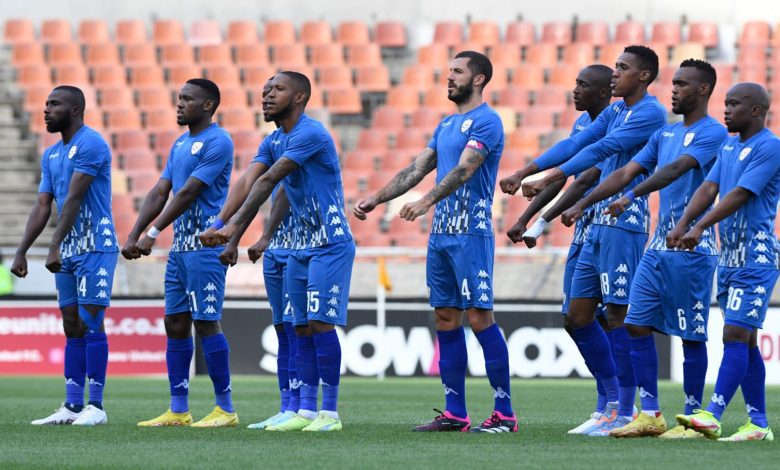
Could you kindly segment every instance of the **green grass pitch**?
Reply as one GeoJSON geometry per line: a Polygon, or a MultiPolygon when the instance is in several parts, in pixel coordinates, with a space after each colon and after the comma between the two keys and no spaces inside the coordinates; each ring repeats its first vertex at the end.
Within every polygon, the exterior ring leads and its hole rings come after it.
{"type": "MultiPolygon", "coordinates": [[[[159,379],[109,378],[106,390],[106,407],[110,424],[90,429],[66,426],[32,427],[28,421],[48,415],[63,398],[62,378],[0,377],[0,468],[239,468],[471,468],[496,466],[500,468],[656,468],[670,467],[747,468],[776,468],[780,452],[780,438],[777,442],[723,443],[708,441],[684,441],[668,442],[650,438],[623,440],[566,435],[566,431],[586,418],[594,403],[594,387],[589,380],[514,380],[512,392],[520,420],[520,433],[497,435],[411,433],[411,427],[435,416],[430,408],[443,406],[441,384],[435,379],[389,379],[379,383],[376,379],[345,378],[341,385],[340,411],[345,428],[341,433],[305,434],[273,433],[246,429],[246,425],[276,413],[278,402],[275,378],[235,377],[233,381],[234,399],[241,423],[238,429],[136,428],[136,421],[152,418],[168,408],[167,381],[159,379]]],[[[469,411],[473,421],[482,421],[492,409],[492,395],[485,379],[468,380],[469,411]]],[[[207,377],[192,380],[190,404],[195,420],[204,416],[213,406],[211,385],[207,377]]],[[[682,392],[679,384],[662,383],[661,398],[667,421],[682,409],[682,392]]],[[[739,392],[724,417],[724,435],[732,434],[747,418],[739,392]]],[[[769,418],[780,432],[780,387],[768,387],[767,394],[769,418]]],[[[704,396],[712,394],[709,386],[704,396]]]]}

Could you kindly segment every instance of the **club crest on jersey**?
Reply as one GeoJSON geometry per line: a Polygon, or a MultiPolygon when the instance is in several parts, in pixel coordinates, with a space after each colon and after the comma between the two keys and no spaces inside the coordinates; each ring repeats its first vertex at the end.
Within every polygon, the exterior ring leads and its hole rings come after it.
{"type": "Polygon", "coordinates": [[[191,147],[191,154],[194,155],[198,153],[202,147],[203,146],[203,142],[194,142],[191,147]]]}
{"type": "Polygon", "coordinates": [[[738,157],[739,159],[739,161],[743,161],[749,154],[751,152],[752,148],[744,148],[740,153],[738,157]]]}
{"type": "Polygon", "coordinates": [[[72,146],[74,147],[71,147],[68,153],[68,159],[72,159],[76,154],[78,150],[78,147],[76,146],[72,146]]]}
{"type": "Polygon", "coordinates": [[[686,147],[691,143],[696,133],[690,132],[685,135],[683,143],[683,146],[686,147]]]}
{"type": "Polygon", "coordinates": [[[461,126],[461,132],[466,132],[471,126],[473,122],[473,120],[472,119],[468,119],[464,121],[461,126]]]}

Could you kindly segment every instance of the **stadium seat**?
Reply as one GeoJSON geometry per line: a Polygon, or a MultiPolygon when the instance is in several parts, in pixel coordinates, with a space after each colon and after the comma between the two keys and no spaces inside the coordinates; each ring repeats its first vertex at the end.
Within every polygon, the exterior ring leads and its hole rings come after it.
{"type": "Polygon", "coordinates": [[[584,43],[599,47],[603,46],[609,42],[609,27],[607,23],[603,22],[584,22],[577,27],[576,34],[576,43],[584,43]]]}
{"type": "Polygon", "coordinates": [[[567,106],[568,96],[570,93],[570,87],[564,87],[548,86],[536,92],[536,96],[534,102],[534,106],[549,107],[554,108],[563,109],[567,106]]]}
{"type": "Polygon", "coordinates": [[[762,64],[756,65],[743,64],[739,66],[737,70],[740,82],[754,82],[766,86],[768,77],[766,66],[762,64]]]}
{"type": "Polygon", "coordinates": [[[328,91],[328,109],[331,114],[338,114],[345,115],[362,113],[362,105],[359,92],[353,88],[344,88],[342,89],[334,89],[328,91]]]}
{"type": "Polygon", "coordinates": [[[238,45],[235,50],[235,62],[238,67],[250,67],[265,66],[269,64],[269,53],[267,44],[257,43],[256,43],[238,45]]]}
{"type": "Polygon", "coordinates": [[[421,47],[417,51],[417,64],[433,67],[439,70],[446,70],[449,59],[450,58],[447,46],[435,43],[421,47]]]}
{"type": "Polygon", "coordinates": [[[116,24],[115,38],[116,42],[122,45],[145,43],[147,40],[146,24],[141,20],[121,20],[116,24]]]}
{"type": "Polygon", "coordinates": [[[140,130],[127,130],[115,133],[115,141],[116,145],[115,150],[120,153],[122,153],[133,150],[150,150],[149,137],[146,131],[140,130]]]}
{"type": "Polygon", "coordinates": [[[423,101],[423,105],[439,112],[445,113],[449,115],[456,112],[456,108],[453,102],[448,99],[447,90],[440,86],[436,86],[427,90],[423,101]]]}
{"type": "Polygon", "coordinates": [[[521,46],[528,46],[535,43],[536,41],[535,25],[531,22],[520,21],[509,23],[507,26],[504,42],[515,44],[521,46]]]}
{"type": "Polygon", "coordinates": [[[193,22],[190,26],[189,39],[189,43],[194,46],[200,46],[222,44],[222,36],[220,24],[216,21],[210,20],[199,20],[193,22]]]}
{"type": "Polygon", "coordinates": [[[405,68],[401,80],[401,85],[407,87],[416,88],[420,90],[426,90],[435,84],[435,72],[433,68],[421,66],[411,66],[405,68]]]}
{"type": "Polygon", "coordinates": [[[82,88],[90,86],[88,72],[85,66],[75,62],[75,64],[61,65],[53,67],[54,77],[54,81],[59,85],[72,85],[82,88]]]}
{"type": "Polygon", "coordinates": [[[86,51],[86,64],[91,67],[106,65],[114,65],[120,63],[119,52],[117,45],[109,42],[103,43],[96,43],[88,45],[86,51]]]}
{"type": "Polygon", "coordinates": [[[502,90],[498,93],[496,105],[508,107],[512,109],[516,112],[525,112],[530,106],[530,95],[528,89],[514,85],[514,86],[502,90]]]}
{"type": "Polygon", "coordinates": [[[32,86],[24,89],[24,99],[23,104],[24,110],[31,113],[42,112],[47,98],[51,91],[51,87],[47,86],[32,86]]]}
{"type": "Polygon", "coordinates": [[[674,76],[679,66],[673,65],[667,65],[663,67],[660,67],[658,75],[653,83],[653,85],[660,83],[667,85],[671,85],[674,76]]]}
{"type": "Polygon", "coordinates": [[[616,42],[605,45],[601,48],[599,54],[598,63],[606,65],[613,69],[615,63],[620,56],[623,52],[626,46],[635,43],[620,43],[616,42]]]}
{"type": "Polygon", "coordinates": [[[526,50],[525,59],[525,63],[549,68],[558,63],[558,46],[553,43],[541,43],[530,45],[526,50]]]}
{"type": "Polygon", "coordinates": [[[257,122],[255,114],[251,111],[247,109],[242,109],[230,109],[220,113],[222,115],[221,126],[231,132],[254,130],[257,126],[257,122]]]}
{"type": "Polygon", "coordinates": [[[593,64],[595,61],[595,50],[592,44],[576,42],[565,46],[563,56],[563,63],[581,68],[593,64]]]}
{"type": "Polygon", "coordinates": [[[4,44],[11,44],[28,43],[36,41],[35,32],[35,28],[32,21],[29,19],[17,18],[10,18],[5,21],[3,40],[4,44]]]}
{"type": "Polygon", "coordinates": [[[230,87],[236,87],[241,85],[241,82],[239,70],[231,64],[223,64],[219,65],[213,65],[205,67],[205,77],[215,82],[220,89],[230,87]]]}
{"type": "Polygon", "coordinates": [[[521,48],[519,45],[512,43],[501,43],[492,47],[489,56],[494,66],[502,66],[511,68],[515,67],[520,63],[521,57],[521,48]]]}
{"type": "Polygon", "coordinates": [[[396,132],[405,127],[405,114],[401,111],[395,108],[384,106],[377,109],[372,115],[372,128],[382,130],[396,132]]]}
{"type": "MultiPolygon", "coordinates": [[[[166,81],[169,85],[177,90],[185,84],[187,80],[194,78],[200,78],[204,76],[202,69],[200,66],[192,64],[181,64],[170,67],[167,72],[167,79],[166,81]]],[[[146,85],[136,85],[139,86],[148,86],[146,85]]]]}
{"type": "Polygon", "coordinates": [[[404,24],[400,22],[390,21],[382,21],[377,23],[375,27],[374,40],[381,48],[406,48],[408,41],[404,24]]]}
{"type": "MultiPolygon", "coordinates": [[[[501,90],[509,85],[509,71],[506,67],[502,66],[494,65],[492,78],[486,87],[487,93],[495,92],[497,90],[501,90]]],[[[442,82],[446,84],[446,76],[442,76],[442,82]]]]}
{"type": "Polygon", "coordinates": [[[490,47],[497,45],[501,42],[500,32],[497,23],[490,21],[474,21],[469,26],[468,41],[490,47]]]}
{"type": "Polygon", "coordinates": [[[243,108],[249,106],[248,94],[247,94],[246,90],[239,85],[229,86],[224,86],[220,85],[220,109],[243,108]]]}
{"type": "Polygon", "coordinates": [[[300,39],[303,44],[310,47],[318,45],[327,44],[333,42],[333,35],[330,23],[326,21],[307,21],[302,24],[301,30],[300,39]]]}
{"type": "Polygon", "coordinates": [[[184,30],[182,24],[177,20],[169,19],[167,20],[158,20],[154,21],[152,31],[152,41],[158,46],[160,46],[184,43],[184,30]]]}
{"type": "Polygon", "coordinates": [[[265,42],[274,47],[287,44],[293,44],[297,43],[295,28],[291,22],[280,20],[278,21],[269,21],[264,24],[264,30],[265,42]]]}
{"type": "Polygon", "coordinates": [[[542,29],[541,42],[561,46],[571,43],[572,39],[572,34],[571,25],[566,22],[549,22],[542,25],[542,29]]]}
{"type": "Polygon", "coordinates": [[[583,112],[577,110],[571,106],[566,108],[558,114],[558,121],[556,127],[563,130],[567,132],[571,130],[574,124],[583,112]]]}
{"type": "Polygon", "coordinates": [[[744,65],[751,66],[758,65],[767,66],[767,49],[765,45],[751,43],[747,43],[739,48],[739,52],[737,61],[739,65],[744,65]]]}
{"type": "Polygon", "coordinates": [[[459,44],[463,41],[463,26],[460,22],[448,21],[442,21],[435,24],[433,43],[442,44],[446,46],[453,46],[459,44]]]}
{"type": "Polygon", "coordinates": [[[355,85],[358,90],[362,92],[380,93],[386,93],[391,87],[389,72],[385,66],[381,65],[359,67],[355,69],[355,85]]]}
{"type": "Polygon", "coordinates": [[[127,87],[127,77],[126,70],[122,67],[118,65],[102,65],[94,68],[92,72],[92,81],[94,86],[100,89],[116,87],[127,87]]]}
{"type": "Polygon", "coordinates": [[[511,150],[505,149],[499,162],[499,172],[513,173],[521,168],[525,165],[526,156],[524,152],[516,150],[511,150]]]}
{"type": "Polygon", "coordinates": [[[49,44],[48,62],[50,66],[68,65],[76,63],[80,64],[82,62],[81,50],[78,44],[71,42],[66,43],[49,44]]]}
{"type": "MultiPolygon", "coordinates": [[[[713,62],[712,64],[716,71],[717,81],[715,89],[716,93],[719,88],[726,90],[734,84],[735,68],[733,64],[729,63],[723,63],[713,62]]],[[[710,102],[712,102],[711,98],[710,102]]]]}
{"type": "Polygon", "coordinates": [[[244,86],[252,90],[260,90],[265,82],[276,73],[276,67],[265,65],[251,67],[242,69],[242,79],[244,86]]]}
{"type": "Polygon", "coordinates": [[[533,154],[538,153],[540,146],[540,134],[535,131],[526,130],[521,127],[509,135],[507,149],[522,150],[533,154]]]}
{"type": "MultiPolygon", "coordinates": [[[[182,133],[178,130],[169,129],[167,130],[162,130],[150,133],[150,138],[153,150],[159,155],[163,157],[162,162],[163,166],[165,164],[172,147],[182,133]]],[[[254,132],[253,128],[250,132],[254,132]]]]}
{"type": "Polygon", "coordinates": [[[695,59],[706,60],[706,55],[705,46],[700,43],[694,43],[690,42],[686,43],[676,44],[672,51],[672,56],[670,60],[671,64],[679,65],[683,60],[690,59],[695,59]]]}
{"type": "Polygon", "coordinates": [[[357,174],[370,174],[376,170],[376,158],[377,152],[369,150],[355,150],[349,152],[344,156],[343,167],[346,170],[354,172],[357,174]]]}
{"type": "Polygon", "coordinates": [[[50,87],[52,82],[51,71],[47,65],[41,64],[29,64],[17,68],[17,74],[16,85],[24,89],[37,86],[41,86],[50,87]]]}
{"type": "Polygon", "coordinates": [[[681,26],[679,22],[671,21],[665,22],[655,22],[652,26],[651,42],[665,45],[670,47],[676,45],[681,42],[681,26]]]}
{"type": "Polygon", "coordinates": [[[352,88],[353,86],[353,79],[351,69],[341,66],[331,66],[318,69],[318,78],[317,82],[320,88],[326,90],[352,88]]]}
{"type": "Polygon", "coordinates": [[[140,66],[157,65],[157,53],[155,47],[150,43],[132,43],[134,44],[129,44],[124,47],[124,55],[123,62],[126,67],[130,68],[140,66]]]}
{"type": "Polygon", "coordinates": [[[41,43],[34,42],[28,43],[18,43],[13,46],[12,59],[12,64],[17,67],[25,65],[41,65],[45,64],[45,60],[44,49],[41,43]]]}
{"type": "Polygon", "coordinates": [[[90,45],[106,43],[110,42],[110,35],[108,25],[104,20],[84,20],[80,22],[78,29],[78,40],[81,44],[90,45]]]}
{"type": "Polygon", "coordinates": [[[748,21],[744,23],[740,34],[739,43],[740,47],[747,45],[761,45],[765,47],[769,45],[771,34],[771,26],[767,21],[748,21]]]}
{"type": "Polygon", "coordinates": [[[149,132],[172,129],[177,127],[177,118],[175,109],[169,106],[169,107],[160,108],[148,110],[144,112],[144,128],[149,132]]]}
{"type": "Polygon", "coordinates": [[[324,43],[310,46],[310,64],[315,67],[344,66],[344,49],[342,45],[337,43],[324,43]]]}
{"type": "Polygon", "coordinates": [[[361,45],[370,43],[370,38],[369,29],[366,23],[361,21],[343,21],[337,26],[336,41],[347,46],[361,45]]]}
{"type": "Polygon", "coordinates": [[[134,149],[127,149],[121,153],[121,158],[122,164],[120,167],[128,174],[158,172],[161,170],[158,166],[158,158],[156,154],[148,148],[136,148],[134,149]]]}
{"type": "Polygon", "coordinates": [[[646,41],[644,24],[639,22],[629,20],[617,24],[614,42],[622,48],[633,44],[644,44],[646,41]]]}
{"type": "Polygon", "coordinates": [[[560,64],[550,70],[549,81],[549,85],[555,87],[573,89],[577,77],[580,71],[583,67],[579,65],[564,64],[560,64]]]}
{"type": "Polygon", "coordinates": [[[231,47],[226,43],[219,44],[211,44],[202,46],[198,48],[198,63],[206,65],[231,65],[233,64],[231,47]]]}
{"type": "Polygon", "coordinates": [[[230,46],[239,46],[249,44],[255,44],[259,41],[256,22],[249,20],[237,20],[229,22],[227,30],[226,41],[230,46]]]}
{"type": "Polygon", "coordinates": [[[420,91],[416,88],[399,86],[393,88],[388,92],[387,99],[387,105],[400,110],[405,113],[411,113],[418,109],[420,105],[420,91]]]}
{"type": "Polygon", "coordinates": [[[40,39],[45,44],[52,44],[67,43],[73,41],[71,25],[68,19],[51,19],[42,21],[40,39]]]}
{"type": "Polygon", "coordinates": [[[280,69],[295,69],[301,66],[307,65],[306,54],[303,44],[298,43],[287,43],[274,46],[273,51],[273,64],[280,69]]]}
{"type": "Polygon", "coordinates": [[[444,116],[441,112],[426,108],[421,108],[411,113],[410,127],[413,127],[423,129],[428,129],[432,132],[444,116]]]}
{"type": "Polygon", "coordinates": [[[193,49],[190,45],[185,43],[186,44],[167,44],[161,47],[161,65],[164,67],[170,67],[180,65],[189,65],[195,63],[193,49]]]}
{"type": "Polygon", "coordinates": [[[395,146],[399,151],[410,150],[416,152],[423,150],[430,139],[427,136],[428,131],[432,133],[433,129],[427,130],[423,130],[409,127],[401,130],[396,136],[396,141],[395,146]]]}
{"type": "Polygon", "coordinates": [[[135,109],[131,108],[132,109],[114,109],[106,111],[106,121],[108,129],[113,132],[125,130],[134,130],[141,129],[141,121],[140,114],[135,109]]]}
{"type": "Polygon", "coordinates": [[[364,151],[385,152],[389,147],[389,137],[392,132],[386,129],[374,128],[370,128],[361,130],[358,137],[357,148],[364,151]]]}
{"type": "Polygon", "coordinates": [[[381,51],[379,45],[375,43],[367,43],[363,44],[349,45],[347,48],[347,64],[353,67],[361,67],[382,65],[381,51]]]}
{"type": "Polygon", "coordinates": [[[525,64],[514,69],[511,74],[510,83],[514,86],[519,86],[534,90],[542,88],[545,84],[545,73],[544,66],[540,65],[535,65],[525,64]]]}
{"type": "Polygon", "coordinates": [[[719,43],[719,38],[718,27],[716,23],[706,22],[692,22],[689,24],[688,41],[702,44],[707,48],[716,48],[719,43]]]}
{"type": "Polygon", "coordinates": [[[160,86],[164,86],[165,82],[162,71],[160,68],[155,65],[141,65],[133,67],[129,67],[130,84],[136,88],[160,86]]]}
{"type": "Polygon", "coordinates": [[[545,133],[551,132],[554,128],[554,115],[557,110],[562,108],[557,107],[543,106],[535,106],[523,114],[522,128],[525,130],[530,130],[545,133]]]}
{"type": "Polygon", "coordinates": [[[136,172],[128,175],[130,196],[131,195],[138,198],[143,198],[153,189],[160,179],[160,172],[153,170],[143,172],[136,172]]]}
{"type": "Polygon", "coordinates": [[[144,88],[137,91],[136,96],[137,107],[142,110],[157,109],[164,108],[173,109],[174,105],[172,93],[168,89],[162,88],[144,88]]]}

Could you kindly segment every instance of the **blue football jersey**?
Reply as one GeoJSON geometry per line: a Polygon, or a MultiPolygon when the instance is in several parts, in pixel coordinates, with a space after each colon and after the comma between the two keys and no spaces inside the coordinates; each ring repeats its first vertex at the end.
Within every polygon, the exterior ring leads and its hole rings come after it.
{"type": "MultiPolygon", "coordinates": [[[[588,230],[593,218],[593,208],[587,208],[579,219],[575,223],[575,228],[572,241],[572,244],[584,244],[587,239],[588,230]]],[[[588,112],[583,112],[577,119],[573,125],[570,137],[572,137],[586,128],[593,122],[588,112]]],[[[595,188],[596,184],[593,184],[583,195],[583,197],[590,193],[595,188]]]]}
{"type": "Polygon", "coordinates": [[[504,144],[504,132],[502,123],[498,114],[484,103],[468,112],[451,115],[443,119],[436,128],[427,146],[437,152],[436,184],[440,183],[451,170],[458,165],[462,152],[468,147],[477,151],[485,157],[484,161],[464,184],[447,197],[437,203],[434,210],[431,233],[456,234],[469,234],[493,237],[492,214],[492,205],[498,167],[504,144]]]}
{"type": "Polygon", "coordinates": [[[705,180],[719,184],[719,192],[721,199],[736,187],[747,189],[753,196],[736,212],[719,223],[719,231],[721,246],[719,265],[730,268],[778,269],[778,242],[774,232],[774,226],[780,189],[780,140],[768,129],[764,129],[743,142],[738,135],[726,139],[720,149],[717,160],[705,180]]]}
{"type": "Polygon", "coordinates": [[[67,196],[72,176],[74,171],[94,176],[82,200],[77,217],[71,230],[67,233],[60,246],[62,259],[89,252],[118,252],[118,243],[111,211],[111,154],[109,146],[98,132],[84,124],[72,137],[68,144],[64,144],[61,140],[44,151],[41,162],[41,180],[38,191],[52,194],[60,215],[67,196]]]}
{"type": "MultiPolygon", "coordinates": [[[[666,236],[675,226],[693,195],[713,166],[721,143],[729,136],[726,128],[712,117],[707,116],[687,127],[681,122],[668,125],[653,134],[647,144],[632,160],[650,172],[673,162],[683,155],[691,156],[699,163],[699,168],[691,169],[670,184],[659,191],[659,216],[657,225],[648,249],[666,251],[666,236]]],[[[700,243],[694,251],[707,255],[718,255],[714,227],[709,227],[702,235],[700,243]]],[[[638,206],[632,203],[627,209],[638,215],[638,206]]]]}
{"type": "MultiPolygon", "coordinates": [[[[292,208],[290,208],[285,215],[274,233],[273,237],[269,243],[267,250],[287,250],[292,247],[294,230],[293,228],[294,218],[292,208]]],[[[275,195],[279,186],[274,191],[274,195],[275,195]]]]}
{"type": "Polygon", "coordinates": [[[205,249],[222,249],[218,247],[212,248],[203,247],[198,237],[200,233],[213,225],[226,199],[233,161],[233,144],[229,134],[215,123],[194,136],[186,132],[173,145],[161,178],[170,180],[174,195],[182,188],[190,177],[195,177],[206,185],[194,203],[174,221],[174,238],[171,251],[195,251],[205,249]]]}
{"type": "Polygon", "coordinates": [[[352,236],[344,209],[343,187],[338,156],[333,139],[325,127],[319,122],[303,114],[288,134],[280,127],[270,134],[262,141],[255,160],[270,166],[279,159],[285,157],[297,163],[301,167],[285,177],[283,182],[294,216],[292,227],[292,249],[301,250],[351,240],[352,236]]]}

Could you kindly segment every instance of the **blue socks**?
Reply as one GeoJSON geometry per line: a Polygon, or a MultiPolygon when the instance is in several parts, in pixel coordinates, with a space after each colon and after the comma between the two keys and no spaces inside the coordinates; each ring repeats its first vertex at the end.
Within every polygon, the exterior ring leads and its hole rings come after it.
{"type": "Polygon", "coordinates": [[[749,349],[748,366],[747,371],[741,383],[742,392],[748,413],[753,424],[763,428],[769,427],[766,415],[765,392],[765,384],[766,374],[764,362],[759,348],[756,346],[749,349]]]}
{"type": "Polygon", "coordinates": [[[229,348],[228,343],[223,333],[213,335],[201,338],[206,361],[208,372],[213,384],[216,398],[216,405],[225,411],[230,413],[234,411],[231,398],[231,386],[229,364],[229,348]]]}
{"type": "Polygon", "coordinates": [[[286,332],[283,325],[283,329],[276,329],[278,325],[274,325],[278,341],[277,366],[277,376],[280,393],[280,405],[279,412],[282,412],[288,408],[290,398],[289,379],[289,358],[290,350],[286,332]]]}
{"type": "Polygon", "coordinates": [[[338,395],[340,378],[341,358],[341,349],[336,329],[322,333],[317,333],[312,336],[316,352],[317,367],[322,387],[322,411],[337,411],[338,395]]]}
{"type": "Polygon", "coordinates": [[[84,389],[86,381],[86,342],[85,338],[66,338],[66,343],[64,357],[64,374],[65,378],[66,406],[77,412],[84,406],[84,389]]]}
{"type": "Polygon", "coordinates": [[[94,331],[90,330],[85,336],[86,348],[86,369],[89,386],[89,403],[97,407],[102,409],[104,385],[105,383],[108,358],[108,346],[106,333],[102,331],[94,331]]]}
{"type": "Polygon", "coordinates": [[[638,385],[642,411],[647,412],[655,411],[656,412],[660,411],[658,395],[658,385],[657,381],[658,373],[658,358],[654,338],[652,334],[642,337],[630,339],[630,357],[633,370],[636,375],[635,380],[638,385]]]}
{"type": "Polygon", "coordinates": [[[300,406],[298,410],[312,412],[317,412],[317,405],[319,382],[319,376],[317,364],[317,354],[312,336],[297,336],[297,359],[296,363],[298,376],[300,383],[300,406]]]}
{"type": "Polygon", "coordinates": [[[683,348],[684,357],[683,368],[683,388],[685,396],[685,415],[692,414],[694,410],[702,408],[702,404],[708,360],[706,342],[683,341],[683,348]]]}
{"type": "Polygon", "coordinates": [[[636,391],[636,380],[634,376],[634,371],[631,362],[631,341],[626,326],[611,329],[612,335],[612,354],[616,367],[619,386],[619,403],[618,416],[632,417],[636,391]]]}
{"type": "Polygon", "coordinates": [[[286,409],[281,411],[290,411],[297,412],[300,406],[300,393],[298,376],[296,366],[297,344],[297,339],[294,326],[289,322],[284,322],[284,327],[289,349],[288,365],[289,395],[289,400],[286,409]]]}
{"type": "Polygon", "coordinates": [[[183,413],[189,411],[188,400],[190,366],[194,349],[194,344],[192,338],[179,339],[167,338],[166,361],[167,365],[171,400],[170,408],[173,413],[183,413]]]}
{"type": "Polygon", "coordinates": [[[715,391],[707,408],[717,419],[720,419],[728,404],[745,377],[748,366],[748,345],[740,342],[724,343],[724,354],[720,367],[715,387],[715,391]]]}
{"type": "Polygon", "coordinates": [[[486,370],[490,384],[494,391],[495,410],[508,417],[514,416],[511,403],[510,378],[508,351],[505,339],[503,337],[497,324],[494,324],[480,332],[476,332],[475,335],[482,347],[485,359],[486,370]]]}
{"type": "Polygon", "coordinates": [[[618,401],[618,380],[616,376],[615,363],[613,362],[609,340],[606,334],[598,322],[595,320],[584,327],[574,329],[574,339],[585,361],[593,368],[594,374],[598,380],[601,380],[608,403],[618,401]]]}
{"type": "Polygon", "coordinates": [[[465,378],[468,361],[464,329],[460,327],[454,330],[446,331],[437,331],[437,335],[440,354],[439,367],[441,379],[445,394],[445,409],[453,415],[459,418],[464,418],[468,416],[466,408],[465,391],[465,378]]]}

